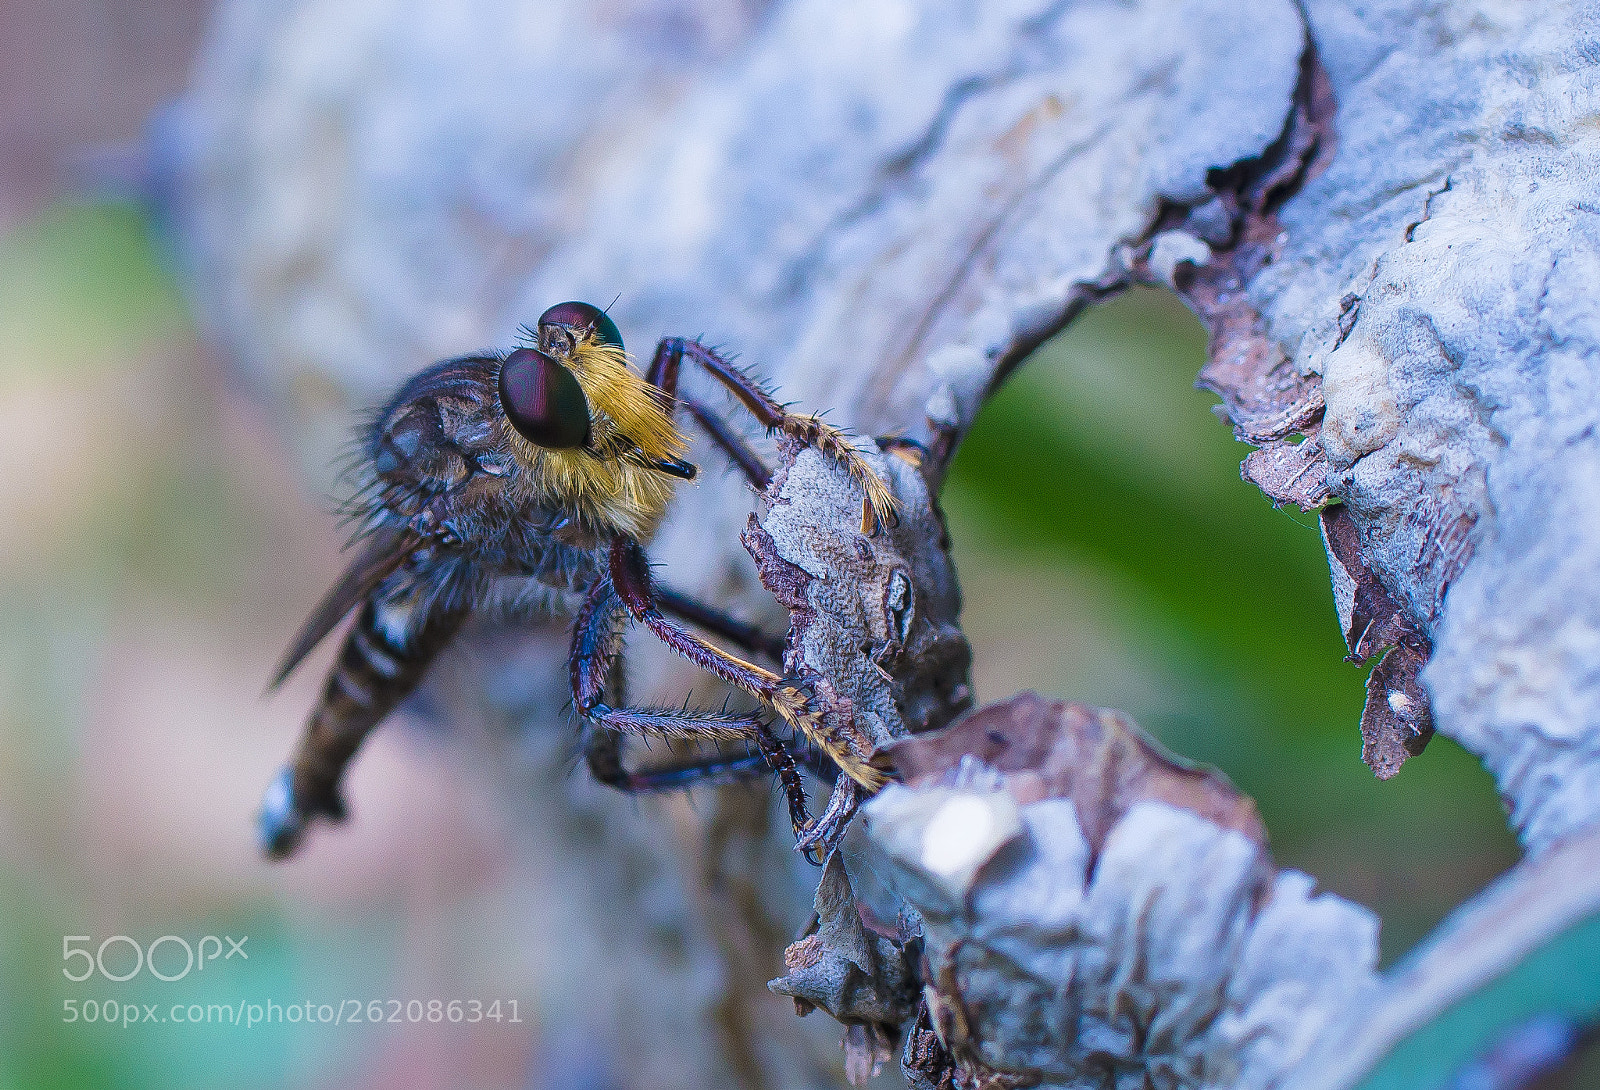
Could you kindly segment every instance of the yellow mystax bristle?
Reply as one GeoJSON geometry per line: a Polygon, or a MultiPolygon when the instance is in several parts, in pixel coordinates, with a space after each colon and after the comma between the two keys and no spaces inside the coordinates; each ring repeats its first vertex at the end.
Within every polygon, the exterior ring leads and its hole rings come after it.
{"type": "MultiPolygon", "coordinates": [[[[650,459],[667,460],[681,458],[688,446],[671,418],[661,392],[649,384],[641,374],[629,366],[624,350],[602,342],[586,341],[574,350],[567,362],[583,389],[593,412],[608,418],[615,427],[617,439],[629,441],[650,459]]],[[[612,437],[597,436],[603,442],[612,437]]]]}

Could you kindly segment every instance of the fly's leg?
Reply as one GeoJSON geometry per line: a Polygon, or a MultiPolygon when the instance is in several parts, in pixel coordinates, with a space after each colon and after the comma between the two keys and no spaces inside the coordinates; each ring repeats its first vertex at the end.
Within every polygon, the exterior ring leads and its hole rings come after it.
{"type": "Polygon", "coordinates": [[[680,394],[678,399],[707,434],[741,470],[751,485],[759,492],[764,492],[771,483],[772,474],[770,469],[760,457],[733,429],[724,419],[699,400],[680,394]]]}
{"type": "Polygon", "coordinates": [[[682,361],[686,358],[699,365],[741,402],[763,427],[814,447],[841,464],[864,492],[862,531],[869,534],[881,526],[893,526],[897,520],[895,498],[887,486],[859,455],[844,432],[828,424],[815,415],[793,413],[771,396],[760,384],[706,346],[684,338],[668,338],[660,342],[646,377],[672,399],[676,399],[682,361]]]}
{"type": "Polygon", "coordinates": [[[782,662],[786,643],[782,638],[769,635],[756,626],[743,622],[692,597],[664,587],[656,588],[656,599],[663,611],[715,634],[747,652],[766,656],[775,662],[782,662]]]}
{"type": "MultiPolygon", "coordinates": [[[[603,698],[608,692],[612,700],[625,704],[625,671],[621,651],[621,630],[614,608],[609,616],[601,611],[605,603],[598,599],[599,584],[591,587],[574,626],[573,644],[569,654],[569,670],[574,697],[581,712],[582,702],[578,700],[580,684],[587,690],[595,684],[589,678],[603,674],[607,678],[599,687],[603,698]],[[610,661],[609,668],[604,665],[608,657],[610,661]]],[[[582,729],[582,751],[590,775],[600,783],[625,791],[631,784],[623,762],[623,736],[616,731],[599,726],[592,719],[584,718],[582,729]]]]}
{"type": "Polygon", "coordinates": [[[771,774],[771,768],[764,757],[754,754],[737,757],[715,757],[630,772],[626,770],[621,759],[621,735],[610,729],[594,727],[586,735],[584,745],[585,760],[593,776],[607,786],[630,793],[665,792],[696,787],[741,784],[771,774]]]}
{"type": "MultiPolygon", "coordinates": [[[[718,756],[631,772],[623,762],[623,734],[617,729],[585,718],[582,747],[584,758],[591,775],[601,784],[631,793],[667,791],[698,786],[742,783],[771,773],[772,766],[766,757],[756,754],[733,757],[718,756]]],[[[614,702],[622,703],[623,699],[613,680],[609,695],[614,702]]],[[[619,653],[614,663],[620,666],[621,658],[619,653]]],[[[613,679],[620,671],[613,671],[613,679]]]]}
{"type": "Polygon", "coordinates": [[[603,783],[631,792],[664,790],[706,782],[723,782],[743,778],[765,766],[778,775],[797,834],[809,826],[804,787],[793,758],[780,739],[757,716],[721,712],[613,707],[604,702],[608,687],[620,693],[620,686],[608,686],[617,676],[614,665],[619,662],[625,606],[609,577],[602,576],[591,588],[575,623],[570,663],[571,687],[577,708],[589,722],[585,740],[585,756],[592,773],[603,783]],[[624,735],[690,740],[754,742],[760,757],[717,758],[654,770],[630,772],[623,766],[620,742],[624,735]]]}
{"type": "Polygon", "coordinates": [[[346,768],[368,734],[418,684],[432,660],[457,631],[468,613],[462,608],[440,608],[419,617],[415,598],[392,601],[374,594],[361,607],[290,762],[273,781],[266,792],[258,818],[258,836],[263,851],[271,858],[284,858],[294,853],[310,824],[319,816],[338,822],[347,816],[339,785],[346,768]]]}
{"type": "MultiPolygon", "coordinates": [[[[621,738],[626,734],[696,737],[695,731],[705,720],[705,712],[667,712],[649,709],[616,709],[598,703],[588,714],[595,718],[585,738],[584,755],[592,774],[603,783],[630,793],[661,792],[698,786],[741,783],[758,776],[775,773],[783,789],[786,806],[801,849],[812,863],[821,862],[810,854],[817,840],[805,840],[814,830],[808,810],[804,784],[792,755],[784,744],[758,717],[745,717],[745,741],[755,744],[758,753],[738,757],[714,756],[678,764],[628,771],[621,760],[621,738]]],[[[717,733],[704,736],[725,739],[720,729],[732,721],[723,718],[717,733]]]]}
{"type": "Polygon", "coordinates": [[[763,668],[714,647],[664,616],[653,592],[647,558],[637,542],[621,536],[613,540],[610,556],[610,577],[616,592],[634,619],[650,628],[669,647],[701,668],[754,695],[776,711],[796,733],[816,744],[846,775],[873,793],[887,781],[887,776],[852,745],[851,739],[838,734],[810,704],[805,694],[797,685],[763,668]]]}
{"type": "Polygon", "coordinates": [[[681,404],[708,435],[742,471],[751,485],[759,492],[764,492],[771,483],[772,472],[763,461],[721,416],[696,398],[680,392],[678,388],[682,353],[669,350],[670,341],[663,341],[658,348],[646,379],[658,388],[675,404],[681,404]]]}
{"type": "Polygon", "coordinates": [[[810,858],[826,856],[842,837],[850,821],[866,797],[862,787],[848,776],[838,776],[835,781],[829,800],[823,812],[811,828],[798,839],[796,846],[810,858]]]}

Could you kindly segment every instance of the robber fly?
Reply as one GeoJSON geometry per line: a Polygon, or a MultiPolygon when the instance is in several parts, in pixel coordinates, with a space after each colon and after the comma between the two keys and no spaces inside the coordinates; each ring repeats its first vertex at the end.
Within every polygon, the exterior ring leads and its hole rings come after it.
{"type": "Polygon", "coordinates": [[[258,821],[262,846],[274,858],[290,855],[315,819],[343,820],[340,779],[362,741],[421,680],[430,663],[473,613],[534,587],[581,594],[568,661],[574,706],[586,721],[584,753],[596,779],[624,790],[644,792],[771,769],[780,778],[801,845],[810,848],[827,831],[810,822],[793,754],[761,714],[623,707],[607,704],[626,622],[641,622],[678,654],[758,699],[788,726],[792,738],[808,740],[852,782],[872,792],[887,778],[850,737],[812,707],[801,686],[695,636],[673,617],[681,617],[750,651],[781,659],[781,646],[718,611],[654,586],[644,548],[661,522],[677,484],[696,475],[675,417],[682,406],[759,489],[766,489],[771,473],[729,425],[698,400],[677,391],[681,367],[698,364],[769,430],[813,446],[839,464],[861,488],[863,533],[893,522],[895,498],[841,432],[811,415],[792,413],[727,359],[692,339],[663,339],[645,376],[630,367],[615,323],[594,305],[568,301],[547,310],[514,351],[443,360],[411,378],[377,414],[362,437],[356,469],[354,560],[312,613],[286,653],[271,685],[275,688],[347,614],[356,614],[291,762],[269,786],[258,821]],[[621,758],[624,736],[753,743],[756,753],[652,771],[628,771],[621,758]]]}

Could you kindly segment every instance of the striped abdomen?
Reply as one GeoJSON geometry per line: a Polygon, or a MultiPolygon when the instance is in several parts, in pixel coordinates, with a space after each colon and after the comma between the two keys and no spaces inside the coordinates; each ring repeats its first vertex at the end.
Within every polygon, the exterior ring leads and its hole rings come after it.
{"type": "Polygon", "coordinates": [[[432,660],[457,631],[469,612],[464,606],[443,604],[435,598],[425,607],[413,596],[398,601],[373,595],[360,608],[289,766],[282,772],[267,793],[260,818],[260,833],[264,849],[273,856],[290,855],[310,821],[320,815],[342,821],[344,808],[339,788],[344,770],[369,732],[418,685],[432,660]]]}

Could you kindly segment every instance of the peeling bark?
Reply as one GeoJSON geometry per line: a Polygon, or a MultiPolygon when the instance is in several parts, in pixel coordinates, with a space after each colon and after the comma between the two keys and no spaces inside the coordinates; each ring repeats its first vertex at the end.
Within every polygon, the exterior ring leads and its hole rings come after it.
{"type": "Polygon", "coordinates": [[[1421,754],[1433,732],[1428,697],[1417,676],[1430,655],[1431,645],[1367,565],[1361,553],[1359,529],[1346,508],[1340,504],[1323,510],[1319,523],[1333,576],[1334,598],[1351,661],[1360,664],[1376,658],[1380,660],[1368,677],[1366,698],[1361,719],[1362,758],[1381,780],[1393,776],[1407,758],[1421,754]]]}
{"type": "Polygon", "coordinates": [[[1433,650],[1422,674],[1436,727],[1477,753],[1495,775],[1524,842],[1536,851],[1591,823],[1600,812],[1600,682],[1592,665],[1600,623],[1592,596],[1600,538],[1594,531],[1594,390],[1591,343],[1597,327],[1585,272],[1594,252],[1593,176],[1600,145],[1588,125],[1597,95],[1590,52],[1600,31],[1593,10],[1581,4],[1397,6],[1385,9],[1316,1],[1307,6],[1310,29],[1332,84],[1340,149],[1328,167],[1278,210],[1287,240],[1279,253],[1249,284],[1249,297],[1300,373],[1321,375],[1326,410],[1320,436],[1329,463],[1327,483],[1359,527],[1362,558],[1433,650]]]}
{"type": "Polygon", "coordinates": [[[913,1031],[907,1057],[915,1077],[934,1084],[953,1065],[955,1086],[1262,1087],[1277,1085],[1322,1044],[1325,1032],[1376,990],[1376,921],[1367,911],[1328,895],[1313,897],[1308,877],[1273,869],[1255,807],[1217,774],[1177,762],[1118,714],[1024,695],[974,713],[938,735],[908,739],[895,747],[907,783],[888,788],[865,808],[865,843],[849,861],[857,872],[880,873],[922,925],[928,1019],[949,1060],[913,1031]]]}

